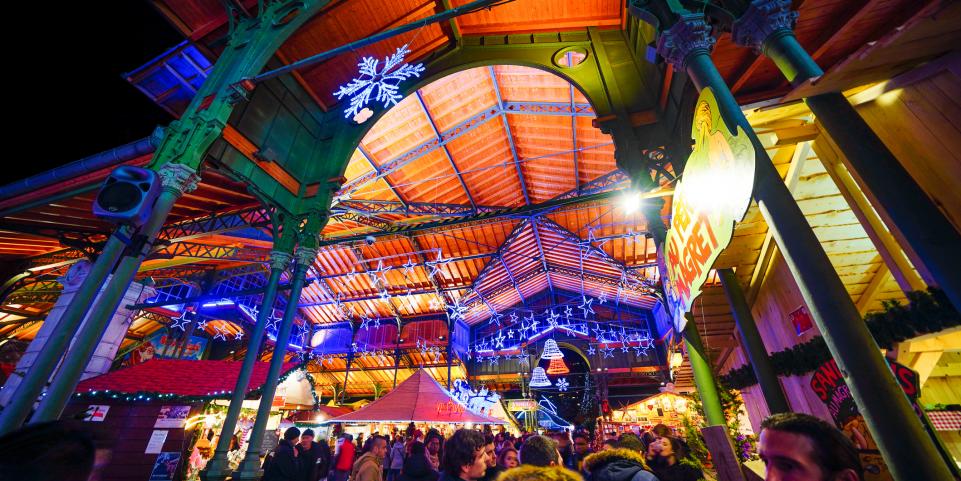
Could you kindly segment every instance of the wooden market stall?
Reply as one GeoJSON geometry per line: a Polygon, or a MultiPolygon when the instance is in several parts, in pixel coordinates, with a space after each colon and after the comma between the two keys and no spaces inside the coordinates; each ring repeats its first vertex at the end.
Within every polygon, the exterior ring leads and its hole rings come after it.
{"type": "Polygon", "coordinates": [[[637,402],[611,411],[611,416],[598,418],[598,423],[604,434],[616,436],[622,433],[631,432],[639,433],[649,430],[655,425],[663,424],[669,427],[677,434],[683,430],[682,422],[685,416],[698,416],[692,408],[690,399],[672,392],[665,391],[649,397],[637,402]]]}

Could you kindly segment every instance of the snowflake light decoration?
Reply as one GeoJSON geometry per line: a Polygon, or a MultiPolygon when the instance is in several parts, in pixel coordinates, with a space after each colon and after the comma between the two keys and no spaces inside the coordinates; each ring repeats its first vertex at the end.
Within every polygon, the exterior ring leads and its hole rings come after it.
{"type": "Polygon", "coordinates": [[[399,91],[399,82],[418,77],[426,70],[422,63],[412,65],[404,63],[405,57],[411,52],[406,44],[396,49],[395,53],[385,58],[382,68],[379,60],[373,57],[363,57],[358,64],[360,75],[341,87],[332,94],[340,100],[349,97],[350,103],[345,109],[345,118],[353,118],[357,123],[361,123],[370,117],[370,112],[362,112],[371,101],[381,102],[385,108],[395,105],[404,97],[399,91]]]}
{"type": "Polygon", "coordinates": [[[558,391],[563,392],[567,391],[569,387],[569,382],[565,379],[567,378],[559,378],[556,383],[556,387],[558,388],[558,391]]]}

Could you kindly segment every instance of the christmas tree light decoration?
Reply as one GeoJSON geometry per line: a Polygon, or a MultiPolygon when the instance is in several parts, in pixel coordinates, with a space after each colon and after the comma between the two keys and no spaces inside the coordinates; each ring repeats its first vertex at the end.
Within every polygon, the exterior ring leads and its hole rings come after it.
{"type": "Polygon", "coordinates": [[[537,388],[542,387],[549,387],[553,385],[548,378],[543,367],[535,367],[532,372],[532,376],[529,385],[531,387],[537,388]]]}
{"type": "Polygon", "coordinates": [[[383,68],[378,68],[380,61],[372,57],[363,57],[358,64],[359,70],[359,76],[333,93],[339,100],[349,98],[350,102],[345,111],[345,118],[354,118],[355,122],[360,123],[367,120],[371,115],[360,115],[371,99],[376,90],[374,101],[382,103],[385,108],[395,105],[404,97],[399,92],[399,84],[403,81],[418,77],[426,70],[422,63],[414,65],[404,63],[405,57],[411,52],[406,44],[396,49],[395,53],[385,58],[383,68]]]}
{"type": "Polygon", "coordinates": [[[567,391],[569,387],[569,382],[565,379],[567,378],[561,378],[557,380],[556,386],[560,392],[565,392],[567,391]]]}
{"type": "Polygon", "coordinates": [[[560,350],[555,340],[553,339],[548,339],[545,343],[543,353],[542,351],[541,359],[546,359],[550,360],[557,359],[563,359],[564,357],[563,353],[560,350]]]}
{"type": "Polygon", "coordinates": [[[546,371],[547,375],[557,375],[566,374],[570,372],[563,359],[552,359],[546,371]]]}

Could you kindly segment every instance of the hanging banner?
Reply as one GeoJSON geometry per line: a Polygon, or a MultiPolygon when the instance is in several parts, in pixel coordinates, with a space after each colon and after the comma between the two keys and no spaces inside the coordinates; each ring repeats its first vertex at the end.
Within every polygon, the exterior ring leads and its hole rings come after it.
{"type": "MultiPolygon", "coordinates": [[[[175,358],[179,351],[178,346],[180,340],[169,336],[166,330],[160,330],[145,339],[143,343],[124,357],[121,363],[125,368],[142,363],[154,358],[162,359],[167,358],[175,358]]],[[[190,336],[189,340],[184,347],[180,359],[195,360],[201,359],[208,342],[206,338],[199,336],[190,336]]]]}
{"type": "MultiPolygon", "coordinates": [[[[836,425],[851,439],[858,451],[864,471],[865,481],[890,481],[892,477],[869,430],[834,359],[823,363],[812,375],[810,385],[812,389],[827,407],[836,425]]],[[[919,378],[917,372],[886,357],[888,364],[905,393],[919,412],[919,408],[916,403],[919,396],[919,378]]]]}
{"type": "Polygon", "coordinates": [[[755,173],[755,151],[749,138],[739,126],[732,132],[722,118],[713,91],[704,87],[696,103],[692,134],[694,145],[673,196],[671,226],[667,233],[664,249],[667,269],[666,291],[672,318],[678,332],[683,331],[686,322],[684,314],[690,311],[694,300],[701,292],[700,288],[707,279],[713,263],[730,242],[736,222],[742,219],[750,203],[755,173]]]}

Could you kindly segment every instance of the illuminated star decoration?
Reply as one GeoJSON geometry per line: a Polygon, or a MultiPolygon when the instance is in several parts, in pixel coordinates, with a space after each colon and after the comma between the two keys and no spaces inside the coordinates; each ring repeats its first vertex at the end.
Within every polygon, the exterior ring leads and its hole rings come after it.
{"type": "Polygon", "coordinates": [[[517,323],[519,319],[516,313],[512,312],[510,315],[510,320],[511,324],[513,324],[517,323]]]}
{"type": "Polygon", "coordinates": [[[439,301],[435,298],[431,298],[429,302],[429,309],[433,311],[439,310],[441,306],[440,305],[439,301]]]}
{"type": "Polygon", "coordinates": [[[589,355],[593,355],[596,353],[596,349],[592,346],[589,346],[587,350],[587,354],[589,355]]]}
{"type": "Polygon", "coordinates": [[[598,303],[602,305],[603,304],[605,304],[608,300],[608,296],[606,292],[605,290],[605,292],[601,292],[601,293],[598,297],[598,303]]]}
{"type": "Polygon", "coordinates": [[[408,257],[408,261],[404,264],[403,265],[403,272],[405,276],[406,276],[413,273],[415,265],[413,261],[409,258],[408,257]]]}
{"type": "Polygon", "coordinates": [[[498,331],[497,335],[494,339],[495,343],[495,348],[499,349],[503,349],[504,347],[504,343],[505,337],[501,331],[498,331]]]}
{"type": "Polygon", "coordinates": [[[508,329],[508,333],[507,337],[510,339],[513,339],[514,335],[514,331],[515,330],[511,329],[509,331],[508,329]]]}
{"type": "Polygon", "coordinates": [[[578,307],[582,310],[584,318],[588,318],[588,313],[594,314],[594,311],[591,305],[593,303],[593,299],[590,299],[583,295],[582,296],[582,303],[578,307]]]}
{"type": "Polygon", "coordinates": [[[564,311],[564,315],[569,321],[569,319],[573,314],[573,310],[571,306],[569,304],[568,306],[566,306],[564,311]]]}
{"type": "Polygon", "coordinates": [[[240,340],[243,338],[244,332],[241,330],[236,333],[234,337],[235,340],[240,340]]]}
{"type": "Polygon", "coordinates": [[[380,61],[373,57],[363,57],[358,64],[360,75],[341,87],[332,94],[339,99],[350,98],[350,103],[345,109],[345,118],[352,118],[356,121],[363,118],[362,111],[371,101],[371,97],[376,93],[374,100],[382,103],[384,108],[397,104],[403,97],[399,90],[399,85],[402,81],[418,77],[424,72],[425,68],[422,64],[411,65],[404,62],[405,56],[411,52],[406,44],[396,49],[395,53],[384,59],[383,68],[378,68],[380,61]]]}
{"type": "Polygon", "coordinates": [[[216,327],[215,332],[214,339],[218,339],[226,341],[226,331],[221,329],[220,327],[216,327]]]}
{"type": "Polygon", "coordinates": [[[621,352],[626,353],[629,351],[629,347],[626,343],[622,343],[621,348],[621,352]]]}
{"type": "Polygon", "coordinates": [[[567,391],[569,387],[569,382],[565,379],[567,378],[559,378],[556,383],[556,387],[558,388],[558,391],[563,392],[567,391]]]}
{"type": "Polygon", "coordinates": [[[605,358],[613,358],[613,348],[609,347],[605,344],[602,348],[603,356],[605,358]]]}
{"type": "Polygon", "coordinates": [[[558,325],[557,320],[560,316],[552,310],[549,311],[548,319],[548,323],[551,328],[556,328],[558,325]]]}
{"type": "Polygon", "coordinates": [[[201,331],[205,330],[208,322],[206,319],[200,319],[197,324],[196,329],[201,331]]]}
{"type": "Polygon", "coordinates": [[[268,316],[266,329],[268,330],[272,330],[276,331],[278,326],[277,325],[281,318],[273,316],[273,311],[269,317],[268,316]]]}
{"type": "Polygon", "coordinates": [[[184,331],[187,324],[191,323],[186,317],[187,311],[184,311],[180,316],[172,319],[173,323],[170,326],[171,329],[178,329],[184,331]]]}

